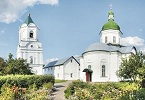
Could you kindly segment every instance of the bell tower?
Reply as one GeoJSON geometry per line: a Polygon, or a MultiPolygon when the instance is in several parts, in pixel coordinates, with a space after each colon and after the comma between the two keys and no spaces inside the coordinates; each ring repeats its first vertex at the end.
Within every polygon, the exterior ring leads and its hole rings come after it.
{"type": "Polygon", "coordinates": [[[28,16],[24,23],[19,27],[19,41],[17,49],[17,58],[22,58],[27,60],[27,62],[31,68],[33,73],[41,75],[42,74],[43,64],[43,50],[42,45],[39,41],[38,39],[38,35],[39,29],[36,24],[35,24],[30,16],[30,14],[28,14],[28,16]]]}

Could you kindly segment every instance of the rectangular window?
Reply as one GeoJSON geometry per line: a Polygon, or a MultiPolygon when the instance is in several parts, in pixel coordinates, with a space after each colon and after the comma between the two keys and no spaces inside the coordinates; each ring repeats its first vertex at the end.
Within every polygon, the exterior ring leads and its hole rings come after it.
{"type": "Polygon", "coordinates": [[[117,37],[113,36],[113,43],[116,43],[116,38],[117,37]]]}
{"type": "Polygon", "coordinates": [[[91,69],[91,65],[88,65],[88,69],[91,69]]]}
{"type": "Polygon", "coordinates": [[[33,38],[33,33],[30,33],[30,38],[33,38]]]}
{"type": "Polygon", "coordinates": [[[71,73],[70,75],[71,79],[73,77],[73,73],[71,73]]]}
{"type": "Polygon", "coordinates": [[[105,71],[105,65],[102,65],[102,77],[103,77],[107,76],[104,74],[106,74],[105,71]]]}
{"type": "Polygon", "coordinates": [[[107,35],[105,38],[105,43],[107,43],[107,35]]]}

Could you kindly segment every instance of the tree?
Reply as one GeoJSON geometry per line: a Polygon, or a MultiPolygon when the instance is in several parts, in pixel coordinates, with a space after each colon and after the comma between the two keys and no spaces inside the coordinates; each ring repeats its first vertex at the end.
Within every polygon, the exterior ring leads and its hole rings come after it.
{"type": "Polygon", "coordinates": [[[7,65],[5,69],[4,75],[5,74],[33,74],[31,71],[31,67],[30,69],[29,64],[27,64],[26,60],[22,59],[23,58],[15,59],[14,59],[12,54],[9,54],[9,57],[7,61],[6,60],[7,65]]]}
{"type": "Polygon", "coordinates": [[[136,81],[138,77],[139,78],[141,79],[145,78],[145,62],[144,64],[145,59],[145,55],[142,54],[142,52],[138,52],[135,54],[128,57],[130,58],[127,58],[123,59],[120,67],[118,71],[117,70],[117,75],[122,78],[125,79],[131,79],[132,81],[136,81]]]}
{"type": "Polygon", "coordinates": [[[6,63],[4,59],[0,57],[0,74],[4,73],[6,71],[4,70],[6,66],[6,63]]]}

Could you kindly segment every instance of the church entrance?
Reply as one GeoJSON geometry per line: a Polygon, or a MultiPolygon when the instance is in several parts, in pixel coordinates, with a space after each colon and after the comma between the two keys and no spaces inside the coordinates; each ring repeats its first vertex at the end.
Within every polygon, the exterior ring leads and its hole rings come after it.
{"type": "Polygon", "coordinates": [[[92,72],[94,72],[90,69],[85,69],[82,71],[86,73],[86,82],[91,82],[92,80],[92,72]]]}
{"type": "Polygon", "coordinates": [[[91,82],[92,80],[92,73],[86,72],[86,82],[91,82]]]}

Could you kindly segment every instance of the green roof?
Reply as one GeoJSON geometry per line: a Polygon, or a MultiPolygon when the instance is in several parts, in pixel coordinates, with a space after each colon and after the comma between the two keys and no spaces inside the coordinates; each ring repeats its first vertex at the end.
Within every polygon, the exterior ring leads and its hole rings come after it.
{"type": "Polygon", "coordinates": [[[116,30],[120,30],[120,28],[118,24],[113,21],[115,20],[112,19],[108,19],[110,20],[106,23],[104,25],[102,28],[102,30],[106,30],[111,29],[116,30]]]}
{"type": "Polygon", "coordinates": [[[109,19],[108,22],[103,25],[102,30],[106,30],[111,29],[116,30],[120,30],[120,28],[118,24],[114,22],[114,13],[113,12],[111,8],[108,14],[109,16],[108,15],[109,19]],[[113,16],[113,17],[109,17],[112,16],[113,16]]]}
{"type": "Polygon", "coordinates": [[[30,14],[28,14],[28,16],[24,23],[26,23],[28,26],[30,23],[34,23],[31,17],[30,18],[30,14]]]}

